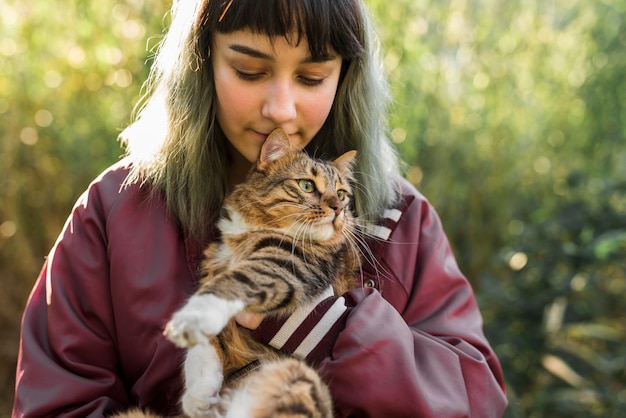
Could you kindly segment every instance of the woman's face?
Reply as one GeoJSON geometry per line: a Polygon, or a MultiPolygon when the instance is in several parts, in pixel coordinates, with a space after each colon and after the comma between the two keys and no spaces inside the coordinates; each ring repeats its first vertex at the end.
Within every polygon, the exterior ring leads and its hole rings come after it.
{"type": "Polygon", "coordinates": [[[342,61],[341,57],[334,53],[321,61],[312,61],[307,42],[302,41],[297,47],[282,37],[271,38],[246,30],[225,34],[215,33],[211,53],[217,99],[217,117],[219,124],[235,151],[235,164],[249,165],[255,161],[268,134],[276,128],[282,128],[290,137],[292,144],[302,147],[307,145],[324,124],[333,103],[338,84],[342,61]]]}

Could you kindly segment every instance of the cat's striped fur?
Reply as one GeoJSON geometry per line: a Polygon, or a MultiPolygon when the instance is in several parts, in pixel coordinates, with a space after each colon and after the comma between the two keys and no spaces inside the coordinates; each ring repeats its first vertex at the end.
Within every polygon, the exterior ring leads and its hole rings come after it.
{"type": "Polygon", "coordinates": [[[188,416],[232,417],[332,417],[332,404],[328,389],[314,370],[300,360],[289,358],[266,345],[255,342],[248,331],[237,326],[232,317],[242,311],[271,314],[289,314],[303,305],[312,304],[333,285],[335,295],[355,286],[354,272],[359,264],[358,251],[353,243],[354,223],[349,207],[352,194],[352,165],[356,151],[349,151],[330,163],[311,158],[301,151],[292,149],[288,136],[282,130],[276,130],[266,139],[256,164],[244,182],[234,188],[225,201],[223,215],[218,224],[222,238],[207,249],[202,267],[201,285],[185,306],[175,314],[166,329],[166,335],[179,346],[189,348],[185,365],[186,390],[183,399],[183,409],[188,416]],[[257,360],[261,359],[259,368],[242,378],[229,379],[235,372],[257,360]]]}

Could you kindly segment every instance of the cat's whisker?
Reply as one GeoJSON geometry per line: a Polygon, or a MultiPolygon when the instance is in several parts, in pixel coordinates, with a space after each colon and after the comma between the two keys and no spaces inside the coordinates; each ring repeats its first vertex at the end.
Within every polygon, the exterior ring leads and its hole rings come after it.
{"type": "MultiPolygon", "coordinates": [[[[314,228],[312,221],[308,220],[304,223],[303,223],[301,228],[305,231],[302,235],[302,248],[309,246],[309,248],[313,249],[315,244],[313,238],[312,232],[314,228]]],[[[306,258],[306,254],[310,254],[311,256],[315,256],[315,251],[304,251],[305,256],[306,258]]],[[[311,259],[307,261],[313,262],[311,261],[315,261],[311,259]]]]}
{"type": "MultiPolygon", "coordinates": [[[[296,256],[296,251],[299,246],[304,250],[305,248],[304,243],[304,239],[308,234],[307,230],[308,223],[298,222],[294,224],[297,225],[297,228],[291,232],[290,236],[292,241],[292,248],[291,252],[294,257],[296,256]],[[297,245],[301,238],[302,236],[302,244],[297,245]]],[[[305,262],[305,265],[308,269],[307,251],[302,251],[302,257],[305,262]]],[[[296,216],[295,215],[290,216],[296,216]]]]}
{"type": "Polygon", "coordinates": [[[289,213],[277,218],[275,218],[279,221],[289,220],[293,221],[295,220],[296,221],[300,220],[303,216],[302,213],[289,213]]]}
{"type": "MultiPolygon", "coordinates": [[[[355,232],[348,229],[345,233],[347,237],[347,241],[351,246],[354,252],[358,253],[361,256],[357,259],[366,261],[372,266],[375,271],[376,276],[379,280],[384,279],[392,279],[392,277],[380,262],[374,255],[368,244],[367,235],[362,233],[362,231],[355,232]]],[[[361,261],[360,272],[363,273],[362,268],[364,262],[361,261]]],[[[375,238],[380,240],[380,238],[376,237],[375,238]]]]}

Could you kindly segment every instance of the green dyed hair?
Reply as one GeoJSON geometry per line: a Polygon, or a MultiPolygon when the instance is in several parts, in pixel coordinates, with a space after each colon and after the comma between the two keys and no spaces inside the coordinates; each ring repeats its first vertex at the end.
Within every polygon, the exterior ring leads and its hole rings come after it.
{"type": "Polygon", "coordinates": [[[363,223],[376,221],[397,199],[394,177],[399,175],[397,156],[387,137],[386,118],[390,96],[371,19],[361,0],[173,0],[171,27],[159,47],[145,87],[145,94],[134,122],[120,135],[132,164],[127,183],[139,182],[153,186],[152,190],[164,194],[168,208],[191,235],[202,240],[218,215],[227,190],[227,169],[230,159],[223,134],[216,120],[215,92],[210,55],[212,33],[226,33],[246,28],[271,37],[280,36],[307,40],[313,58],[326,56],[329,46],[343,57],[342,70],[336,97],[326,122],[305,150],[318,158],[333,158],[352,148],[358,150],[356,169],[355,200],[356,215],[363,223]]]}

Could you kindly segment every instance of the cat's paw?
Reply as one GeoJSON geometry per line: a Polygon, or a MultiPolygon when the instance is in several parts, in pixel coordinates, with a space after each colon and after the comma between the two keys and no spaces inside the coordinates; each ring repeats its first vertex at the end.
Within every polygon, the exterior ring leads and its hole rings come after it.
{"type": "Polygon", "coordinates": [[[215,388],[214,382],[204,380],[198,382],[187,389],[182,397],[182,407],[186,417],[195,418],[205,417],[211,415],[210,412],[220,401],[219,393],[215,388]]]}
{"type": "Polygon", "coordinates": [[[185,306],[175,313],[165,329],[164,333],[166,337],[180,347],[187,348],[192,347],[197,344],[208,344],[211,339],[219,333],[234,315],[243,310],[244,306],[244,302],[237,300],[226,300],[211,294],[193,295],[185,306]]]}
{"type": "Polygon", "coordinates": [[[182,398],[182,406],[186,416],[193,418],[200,417],[217,416],[215,408],[221,401],[219,394],[222,386],[223,378],[222,365],[218,355],[214,348],[210,346],[197,345],[187,350],[187,357],[184,364],[185,387],[185,391],[182,398]]]}
{"type": "Polygon", "coordinates": [[[219,393],[215,393],[202,391],[200,387],[197,391],[188,390],[182,397],[182,406],[185,416],[192,418],[199,418],[209,416],[211,409],[215,407],[220,401],[219,393]]]}

